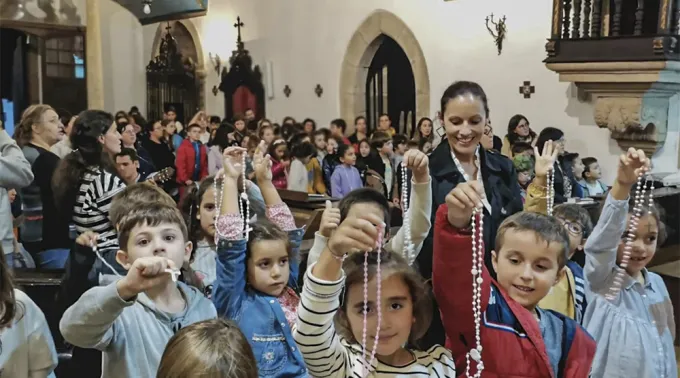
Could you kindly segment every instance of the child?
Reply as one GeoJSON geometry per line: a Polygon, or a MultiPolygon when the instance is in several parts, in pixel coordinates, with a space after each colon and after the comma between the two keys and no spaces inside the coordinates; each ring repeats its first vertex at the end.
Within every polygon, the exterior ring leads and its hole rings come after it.
{"type": "Polygon", "coordinates": [[[347,126],[346,122],[342,119],[335,119],[330,123],[330,127],[329,127],[332,137],[341,139],[343,144],[351,145],[350,141],[345,135],[346,130],[347,126]]]}
{"type": "Polygon", "coordinates": [[[313,141],[317,151],[317,155],[316,157],[320,164],[324,161],[323,160],[327,153],[326,149],[328,140],[330,136],[330,132],[326,129],[320,129],[313,132],[313,141]]]}
{"type": "Polygon", "coordinates": [[[280,197],[272,182],[271,159],[258,151],[254,160],[256,176],[266,204],[269,221],[262,219],[249,224],[248,238],[244,239],[244,224],[242,216],[239,212],[237,180],[240,173],[240,160],[243,149],[231,148],[225,152],[223,187],[220,215],[216,222],[216,234],[219,238],[218,244],[217,278],[214,284],[213,300],[220,315],[233,320],[237,323],[250,343],[257,360],[260,376],[293,377],[308,377],[305,364],[293,340],[291,330],[296,316],[295,312],[299,299],[294,290],[298,275],[298,263],[296,259],[304,231],[296,227],[292,214],[280,197]]]}
{"type": "Polygon", "coordinates": [[[516,154],[513,159],[513,164],[517,173],[517,180],[521,190],[522,199],[523,203],[526,201],[527,189],[532,180],[533,172],[534,167],[531,158],[525,155],[521,154],[516,154]]]}
{"type": "Polygon", "coordinates": [[[162,357],[156,378],[185,378],[208,377],[231,378],[258,378],[257,365],[253,353],[247,340],[236,324],[231,321],[222,319],[214,319],[195,323],[182,329],[171,338],[166,347],[162,357]]]}
{"type": "Polygon", "coordinates": [[[272,168],[272,174],[273,176],[272,181],[277,189],[287,189],[287,177],[288,173],[287,169],[290,163],[288,159],[286,141],[282,139],[278,139],[269,145],[268,151],[273,163],[272,168]]]}
{"type": "Polygon", "coordinates": [[[275,135],[274,134],[274,129],[272,125],[268,123],[263,123],[260,128],[258,132],[258,136],[260,139],[265,141],[266,146],[265,151],[268,147],[274,140],[275,135]]]}
{"type": "Polygon", "coordinates": [[[356,157],[353,146],[346,144],[342,144],[338,149],[338,154],[341,164],[336,167],[331,177],[331,196],[334,198],[342,198],[350,192],[355,189],[363,187],[363,183],[358,170],[354,166],[356,163],[356,157]]]}
{"type": "Polygon", "coordinates": [[[337,153],[340,145],[344,144],[340,138],[334,137],[328,138],[327,149],[327,154],[324,158],[322,162],[322,166],[323,176],[324,182],[327,189],[327,194],[331,195],[331,178],[333,173],[335,169],[340,163],[339,154],[337,153]]]}
{"type": "MultiPolygon", "coordinates": [[[[447,337],[447,346],[453,353],[459,369],[465,369],[468,361],[471,375],[477,371],[477,364],[465,355],[478,345],[483,347],[482,360],[484,367],[483,375],[494,376],[588,378],[596,344],[575,321],[560,314],[538,308],[537,304],[563,276],[569,248],[569,239],[563,226],[554,218],[530,212],[519,212],[504,220],[497,231],[495,249],[492,253],[492,265],[497,274],[497,281],[491,278],[486,266],[482,263],[481,281],[477,296],[480,306],[480,330],[476,333],[474,310],[471,252],[473,245],[469,226],[473,208],[482,208],[483,188],[475,180],[458,185],[447,197],[436,213],[433,258],[433,285],[447,337]]],[[[478,245],[480,252],[484,251],[484,245],[478,245]]]]}
{"type": "Polygon", "coordinates": [[[394,182],[394,167],[391,161],[391,157],[394,151],[393,149],[392,139],[387,132],[376,131],[371,138],[371,146],[378,154],[372,157],[368,165],[370,169],[374,170],[384,181],[384,193],[387,198],[392,198],[392,194],[394,182]]]}
{"type": "Polygon", "coordinates": [[[432,151],[433,149],[433,145],[431,140],[426,138],[422,138],[418,140],[418,148],[423,152],[429,155],[432,151]]]}
{"type": "MultiPolygon", "coordinates": [[[[65,312],[60,322],[60,330],[66,341],[79,347],[98,349],[104,353],[102,377],[155,377],[166,343],[179,329],[196,322],[217,317],[215,307],[199,291],[180,282],[174,282],[166,269],[175,270],[189,260],[193,244],[188,239],[187,230],[179,210],[162,204],[147,204],[126,215],[119,223],[119,243],[121,248],[116,255],[117,260],[128,272],[126,276],[109,285],[90,289],[72,306],[65,312]]],[[[84,232],[76,241],[78,249],[89,249],[96,240],[96,233],[84,232]]]]}
{"type": "Polygon", "coordinates": [[[289,190],[307,193],[309,184],[309,175],[306,167],[315,152],[314,147],[311,142],[302,142],[292,146],[291,156],[292,158],[290,165],[290,169],[287,180],[287,189],[289,190]]]}
{"type": "MultiPolygon", "coordinates": [[[[577,251],[582,250],[584,244],[592,231],[593,226],[589,213],[582,206],[575,204],[561,204],[554,207],[553,215],[563,226],[569,235],[569,254],[565,269],[565,274],[546,296],[539,303],[539,307],[558,312],[581,323],[587,304],[585,294],[585,284],[583,268],[571,259],[577,251]]],[[[547,175],[557,156],[557,152],[553,147],[553,142],[547,141],[540,155],[536,150],[536,177],[529,187],[530,195],[525,204],[524,210],[547,214],[547,175]]],[[[520,157],[515,156],[515,160],[520,157]]]]}
{"type": "MultiPolygon", "coordinates": [[[[587,157],[582,159],[583,168],[582,179],[578,181],[579,185],[582,189],[584,198],[589,197],[602,195],[607,191],[607,187],[600,181],[602,175],[599,164],[596,158],[592,157],[587,157]]],[[[578,179],[582,177],[577,177],[578,179]]]]}
{"type": "Polygon", "coordinates": [[[649,207],[646,197],[642,204],[634,235],[627,239],[635,198],[628,195],[636,184],[639,171],[648,169],[649,163],[643,151],[631,149],[620,157],[616,180],[607,197],[595,229],[585,245],[586,259],[585,273],[587,283],[589,303],[582,323],[598,342],[592,373],[594,377],[678,377],[673,341],[675,334],[674,314],[669,294],[660,276],[647,270],[646,266],[655,255],[657,245],[664,242],[664,229],[656,206],[649,207]],[[614,300],[607,300],[605,296],[613,285],[614,277],[620,272],[624,273],[623,283],[620,291],[614,300]],[[631,258],[626,267],[620,266],[626,243],[632,247],[631,258]]]}
{"type": "Polygon", "coordinates": [[[370,159],[371,149],[370,144],[367,139],[362,139],[364,140],[359,141],[358,148],[358,153],[356,165],[355,165],[359,171],[362,178],[362,181],[365,185],[365,176],[368,169],[368,164],[370,159]]]}
{"type": "Polygon", "coordinates": [[[311,376],[336,378],[363,377],[373,372],[371,376],[402,377],[456,377],[456,370],[450,352],[438,344],[425,352],[412,347],[426,333],[432,318],[432,302],[424,280],[399,254],[381,251],[371,252],[365,261],[364,253],[353,253],[349,251],[369,251],[375,249],[379,233],[385,229],[381,217],[371,212],[347,217],[334,233],[318,261],[307,270],[299,307],[294,337],[309,368],[311,376]],[[372,349],[375,357],[369,368],[362,358],[363,348],[370,357],[372,349]],[[381,294],[377,299],[377,261],[380,261],[381,294]],[[366,317],[366,333],[362,335],[363,313],[366,317]],[[376,316],[376,305],[380,305],[381,317],[376,316]],[[368,277],[368,282],[363,281],[365,273],[368,277]],[[367,293],[367,303],[362,293],[367,293]],[[377,347],[374,341],[379,336],[377,347]],[[380,260],[375,259],[380,252],[380,260]]]}
{"type": "MultiPolygon", "coordinates": [[[[54,377],[53,371],[57,366],[58,361],[55,346],[45,316],[39,307],[23,291],[14,288],[11,274],[4,258],[0,258],[0,375],[4,377],[21,378],[54,377]]],[[[4,255],[0,246],[0,257],[4,255]]]]}
{"type": "Polygon", "coordinates": [[[176,179],[180,186],[180,198],[184,198],[188,186],[192,185],[196,182],[198,182],[208,175],[208,167],[207,150],[200,140],[201,126],[197,124],[190,124],[187,128],[187,139],[184,140],[177,151],[176,164],[176,179]]]}
{"type": "MultiPolygon", "coordinates": [[[[390,207],[385,197],[380,193],[370,188],[363,188],[352,191],[339,202],[337,209],[329,207],[329,202],[322,216],[319,232],[315,232],[315,239],[307,260],[307,268],[317,261],[326,245],[331,234],[347,216],[356,216],[370,212],[381,216],[386,224],[390,224],[390,207]]],[[[426,155],[417,150],[407,151],[404,157],[407,167],[412,174],[411,185],[413,189],[410,196],[408,216],[410,220],[410,235],[414,248],[411,254],[409,264],[414,261],[421,249],[423,240],[427,237],[431,227],[432,189],[428,165],[429,161],[426,155]]],[[[384,244],[383,248],[387,251],[396,253],[404,254],[404,243],[406,228],[400,228],[398,232],[384,244]]]]}
{"type": "Polygon", "coordinates": [[[408,139],[405,135],[401,134],[397,134],[392,137],[392,144],[394,150],[392,156],[392,163],[393,167],[398,167],[403,159],[403,156],[407,150],[407,145],[408,139]]]}

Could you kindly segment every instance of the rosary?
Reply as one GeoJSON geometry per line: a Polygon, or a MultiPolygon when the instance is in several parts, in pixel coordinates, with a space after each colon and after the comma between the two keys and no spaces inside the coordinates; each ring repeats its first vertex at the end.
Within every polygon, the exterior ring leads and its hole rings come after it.
{"type": "Polygon", "coordinates": [[[376,256],[377,260],[376,275],[377,292],[376,299],[376,304],[377,322],[373,345],[370,354],[370,360],[366,360],[367,354],[366,350],[367,332],[368,291],[368,259],[370,251],[364,252],[364,262],[363,271],[364,275],[363,296],[363,313],[362,336],[362,360],[364,364],[364,376],[367,376],[372,366],[376,353],[379,341],[379,336],[382,318],[381,303],[381,256],[384,228],[378,225],[378,239],[376,243],[376,256]]]}
{"type": "MultiPolygon", "coordinates": [[[[97,247],[93,242],[89,243],[91,248],[96,255],[99,260],[115,274],[118,278],[122,276],[116,271],[114,267],[107,262],[100,253],[97,247]]],[[[181,274],[181,270],[175,270],[167,268],[163,271],[170,274],[173,281],[176,282],[181,274]]]]}
{"type": "MultiPolygon", "coordinates": [[[[251,230],[248,224],[250,219],[250,202],[247,194],[246,179],[246,155],[244,152],[242,155],[241,167],[242,169],[241,173],[242,181],[242,193],[240,194],[240,198],[238,202],[239,206],[239,212],[241,216],[244,216],[244,230],[243,230],[245,239],[247,239],[251,230]],[[244,211],[244,200],[245,202],[245,214],[244,211]]],[[[214,177],[214,190],[216,197],[217,206],[216,207],[216,218],[220,216],[221,212],[222,199],[223,190],[218,190],[218,186],[217,184],[219,177],[214,177]]],[[[216,237],[223,237],[226,236],[220,233],[219,228],[216,227],[216,237]]]]}
{"type": "Polygon", "coordinates": [[[401,202],[402,206],[402,219],[403,217],[402,227],[404,230],[404,256],[409,267],[413,262],[414,246],[412,242],[411,233],[409,206],[409,199],[407,167],[405,162],[402,162],[401,168],[402,168],[401,202]]]}
{"type": "Polygon", "coordinates": [[[649,196],[648,201],[649,215],[654,205],[653,195],[654,185],[653,179],[646,176],[643,184],[644,169],[641,169],[638,175],[633,208],[631,215],[624,246],[621,262],[619,265],[621,269],[616,274],[613,280],[613,283],[605,297],[607,300],[612,301],[617,297],[621,289],[626,271],[631,255],[633,246],[632,246],[637,230],[638,223],[641,215],[645,200],[645,196],[649,182],[649,196]]]}

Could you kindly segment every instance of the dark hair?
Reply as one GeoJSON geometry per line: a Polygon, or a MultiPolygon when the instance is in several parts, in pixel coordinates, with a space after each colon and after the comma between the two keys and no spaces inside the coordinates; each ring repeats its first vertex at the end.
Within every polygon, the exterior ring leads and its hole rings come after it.
{"type": "Polygon", "coordinates": [[[187,133],[188,132],[192,129],[195,128],[199,128],[200,130],[201,126],[200,125],[196,123],[191,123],[193,124],[189,124],[186,128],[187,133]]]}
{"type": "Polygon", "coordinates": [[[69,138],[74,151],[63,158],[55,170],[52,181],[55,202],[62,216],[70,220],[78,193],[81,179],[86,172],[90,171],[91,167],[109,168],[113,165],[98,139],[105,134],[114,122],[113,116],[109,113],[99,110],[85,110],[78,115],[69,138]]]}
{"type": "Polygon", "coordinates": [[[359,116],[355,117],[354,123],[355,125],[357,124],[359,120],[364,120],[366,123],[366,117],[364,116],[359,116]]]}
{"type": "Polygon", "coordinates": [[[165,119],[158,121],[154,122],[150,122],[146,123],[145,128],[145,129],[148,133],[152,133],[154,130],[155,124],[158,123],[160,124],[163,129],[168,126],[171,122],[171,121],[165,119]]]}
{"type": "Polygon", "coordinates": [[[221,151],[225,149],[231,145],[231,142],[228,135],[230,132],[229,128],[224,126],[219,126],[215,131],[215,133],[209,144],[211,146],[218,146],[221,151]]]}
{"type": "Polygon", "coordinates": [[[353,190],[340,200],[338,204],[338,207],[340,211],[341,219],[341,223],[346,218],[352,206],[359,204],[363,204],[367,203],[374,204],[383,210],[384,216],[384,223],[389,226],[390,224],[390,208],[389,203],[383,194],[371,188],[366,187],[353,190]]]}
{"type": "Polygon", "coordinates": [[[173,112],[177,114],[176,108],[172,105],[168,105],[170,106],[167,106],[165,113],[173,112]]]}
{"type": "Polygon", "coordinates": [[[221,120],[219,116],[213,115],[214,116],[210,116],[209,123],[214,124],[220,124],[221,122],[221,120]]]}
{"type": "Polygon", "coordinates": [[[281,137],[287,142],[289,141],[291,137],[297,133],[298,129],[295,124],[283,124],[281,127],[281,137]]]}
{"type": "Polygon", "coordinates": [[[511,145],[511,151],[513,156],[515,155],[520,154],[528,150],[533,150],[533,146],[531,144],[524,142],[517,142],[511,145]]]}
{"type": "Polygon", "coordinates": [[[376,130],[371,137],[370,143],[372,148],[377,150],[381,149],[384,145],[385,144],[391,141],[392,139],[387,132],[377,131],[376,130]]]}
{"type": "Polygon", "coordinates": [[[392,141],[395,149],[400,144],[406,144],[408,140],[408,139],[405,135],[401,134],[396,134],[392,137],[392,141]]]}
{"type": "MultiPolygon", "coordinates": [[[[428,138],[420,138],[417,142],[417,146],[419,150],[423,151],[426,143],[428,143],[432,144],[432,140],[431,140],[428,138]]],[[[411,147],[410,145],[407,147],[411,147]]]]}
{"type": "Polygon", "coordinates": [[[294,123],[296,122],[294,118],[290,116],[287,116],[283,118],[282,124],[287,124],[290,120],[290,122],[294,123]]]}
{"type": "Polygon", "coordinates": [[[135,209],[146,204],[154,203],[158,203],[170,206],[176,206],[175,202],[170,195],[157,186],[142,182],[144,183],[134,183],[125,187],[124,189],[115,195],[111,203],[109,213],[109,217],[111,224],[117,227],[122,217],[131,212],[135,209]]]}
{"type": "Polygon", "coordinates": [[[36,104],[28,107],[22,114],[20,122],[15,129],[13,137],[21,148],[22,147],[30,142],[33,136],[33,132],[32,125],[42,123],[42,118],[45,113],[50,110],[54,110],[51,106],[43,104],[36,104]]]}
{"type": "Polygon", "coordinates": [[[417,134],[418,138],[421,139],[425,138],[432,142],[434,138],[434,124],[430,118],[426,117],[423,117],[418,120],[417,126],[415,130],[412,130],[412,134],[411,137],[413,138],[417,132],[417,134]],[[429,121],[432,128],[433,129],[428,137],[423,136],[420,128],[425,121],[429,121]]]}
{"type": "Polygon", "coordinates": [[[388,113],[383,113],[385,112],[381,113],[380,114],[378,118],[378,120],[383,117],[387,117],[391,122],[391,118],[388,113]]]}
{"type": "MultiPolygon", "coordinates": [[[[521,121],[524,119],[529,127],[529,122],[527,118],[520,114],[516,114],[509,120],[508,125],[507,132],[506,136],[512,147],[518,140],[518,136],[515,132],[515,130],[521,121]]],[[[532,140],[536,137],[536,133],[530,129],[529,135],[532,140]]]]}
{"type": "Polygon", "coordinates": [[[571,166],[572,163],[578,158],[579,158],[579,154],[577,153],[572,153],[574,152],[570,153],[565,153],[563,157],[563,161],[571,166]]]}
{"type": "MultiPolygon", "coordinates": [[[[21,319],[25,313],[25,309],[22,303],[16,300],[12,275],[12,273],[9,269],[6,262],[4,253],[1,244],[0,246],[0,331],[5,329],[11,327],[15,319],[21,319]]],[[[2,341],[0,338],[0,355],[2,352],[2,341]]]]}
{"type": "Polygon", "coordinates": [[[137,153],[134,149],[128,148],[121,148],[121,152],[117,154],[116,153],[116,158],[120,157],[124,157],[126,156],[130,157],[131,161],[139,161],[139,158],[137,153]]]}
{"type": "Polygon", "coordinates": [[[250,224],[251,228],[248,238],[246,254],[246,260],[251,257],[251,250],[254,243],[261,241],[282,241],[284,242],[288,257],[292,260],[296,258],[293,254],[293,249],[287,232],[284,231],[278,226],[265,217],[250,224]]]}
{"type": "Polygon", "coordinates": [[[487,97],[482,87],[478,83],[467,81],[457,81],[448,87],[443,94],[440,101],[441,113],[441,117],[444,117],[445,109],[449,101],[459,96],[469,94],[480,99],[483,104],[485,112],[485,117],[489,117],[489,110],[487,97]]]}
{"type": "Polygon", "coordinates": [[[310,118],[306,118],[302,123],[303,126],[309,122],[313,123],[312,124],[312,132],[316,131],[316,122],[312,119],[310,118]]]}
{"type": "Polygon", "coordinates": [[[291,150],[291,156],[298,159],[302,159],[307,158],[315,154],[315,150],[314,145],[310,142],[303,142],[293,146],[291,150]]]}
{"type": "Polygon", "coordinates": [[[279,160],[275,153],[276,149],[280,146],[283,145],[287,147],[287,143],[282,139],[277,139],[272,142],[268,147],[268,154],[271,156],[272,160],[278,161],[279,160]]]}
{"type": "Polygon", "coordinates": [[[570,253],[568,233],[562,225],[556,218],[542,214],[531,212],[520,212],[510,216],[503,221],[498,229],[495,242],[495,247],[497,251],[501,250],[508,230],[513,230],[517,232],[532,232],[535,234],[537,243],[544,242],[548,245],[552,243],[557,243],[561,246],[557,259],[559,268],[564,267],[570,253]]]}
{"type": "Polygon", "coordinates": [[[332,120],[330,124],[340,128],[341,129],[343,134],[345,133],[347,126],[346,122],[343,119],[340,118],[332,120]]]}
{"type": "Polygon", "coordinates": [[[316,138],[316,136],[321,135],[323,136],[325,141],[327,141],[330,136],[330,134],[329,130],[324,128],[325,129],[319,129],[315,131],[314,130],[313,137],[316,138]]]}
{"type": "MultiPolygon", "coordinates": [[[[403,257],[396,253],[380,251],[380,266],[383,280],[390,276],[397,275],[401,278],[409,289],[412,302],[413,318],[416,320],[411,329],[408,340],[412,347],[417,347],[418,342],[425,334],[429,328],[432,320],[432,300],[429,289],[424,279],[414,268],[410,267],[403,257]]],[[[338,333],[348,340],[353,343],[361,343],[355,339],[347,318],[348,306],[348,293],[351,286],[359,284],[363,285],[364,279],[364,253],[354,253],[347,258],[342,266],[346,276],[343,293],[340,301],[341,305],[335,316],[335,321],[338,333]]],[[[375,278],[377,267],[377,253],[369,253],[367,263],[367,273],[369,280],[375,278]]]]}
{"type": "Polygon", "coordinates": [[[309,134],[302,132],[298,132],[291,136],[289,143],[288,143],[292,151],[293,150],[299,145],[302,144],[304,140],[310,137],[309,134]]]}
{"type": "Polygon", "coordinates": [[[129,111],[128,113],[131,115],[138,114],[139,114],[139,110],[137,106],[132,106],[129,111]]]}
{"type": "Polygon", "coordinates": [[[590,166],[593,164],[597,163],[597,159],[593,157],[586,157],[581,159],[584,166],[584,170],[582,174],[582,178],[586,180],[586,173],[590,173],[590,166]]]}
{"type": "Polygon", "coordinates": [[[344,144],[339,144],[339,146],[336,153],[339,159],[340,158],[344,158],[345,153],[350,150],[354,151],[354,147],[343,143],[344,144]]]}
{"type": "Polygon", "coordinates": [[[257,363],[247,338],[233,321],[219,318],[194,323],[180,330],[167,343],[158,368],[156,378],[183,378],[206,377],[237,378],[258,378],[257,363]]]}
{"type": "Polygon", "coordinates": [[[544,145],[547,141],[551,140],[555,142],[559,140],[564,136],[564,132],[557,128],[551,127],[545,127],[540,133],[537,140],[536,145],[539,153],[542,153],[544,145]]]}
{"type": "Polygon", "coordinates": [[[564,203],[554,207],[553,216],[568,221],[577,223],[582,226],[583,231],[582,238],[586,238],[589,237],[593,229],[593,224],[592,219],[588,211],[581,205],[564,203]]]}

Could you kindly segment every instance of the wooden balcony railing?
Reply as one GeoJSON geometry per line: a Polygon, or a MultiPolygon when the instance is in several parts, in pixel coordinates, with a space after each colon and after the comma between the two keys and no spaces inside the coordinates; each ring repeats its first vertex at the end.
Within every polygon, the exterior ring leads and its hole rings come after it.
{"type": "Polygon", "coordinates": [[[551,36],[546,46],[548,56],[545,63],[578,62],[673,60],[680,60],[678,41],[680,32],[680,1],[674,0],[553,0],[553,11],[551,36]]]}

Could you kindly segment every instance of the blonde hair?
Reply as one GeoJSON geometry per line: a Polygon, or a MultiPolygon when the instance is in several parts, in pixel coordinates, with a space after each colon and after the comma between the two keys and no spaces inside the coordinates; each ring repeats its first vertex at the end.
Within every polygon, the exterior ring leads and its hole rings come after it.
{"type": "Polygon", "coordinates": [[[43,104],[30,105],[22,114],[21,122],[17,126],[13,137],[16,141],[18,145],[22,147],[30,142],[33,136],[33,132],[32,125],[42,123],[42,116],[49,110],[54,110],[51,106],[43,104]]]}
{"type": "Polygon", "coordinates": [[[246,338],[234,322],[222,319],[214,319],[195,323],[182,329],[170,339],[163,354],[156,378],[258,378],[257,363],[251,348],[246,338]]]}

